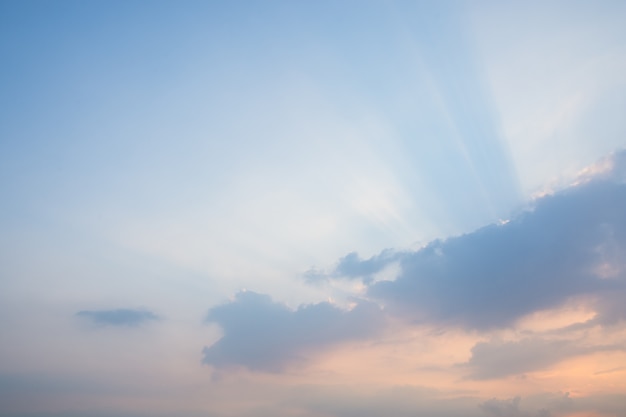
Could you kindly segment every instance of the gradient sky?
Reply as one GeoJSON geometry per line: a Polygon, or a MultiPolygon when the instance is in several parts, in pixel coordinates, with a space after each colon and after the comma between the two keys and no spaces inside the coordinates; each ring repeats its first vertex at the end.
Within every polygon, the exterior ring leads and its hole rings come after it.
{"type": "Polygon", "coordinates": [[[376,416],[485,417],[626,417],[626,134],[626,3],[622,1],[87,1],[0,0],[0,416],[5,417],[201,417],[372,417],[376,416]]]}

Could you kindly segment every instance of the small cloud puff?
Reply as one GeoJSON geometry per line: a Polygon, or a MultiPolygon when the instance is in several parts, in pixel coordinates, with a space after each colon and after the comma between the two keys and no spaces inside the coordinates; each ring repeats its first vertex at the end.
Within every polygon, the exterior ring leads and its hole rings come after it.
{"type": "Polygon", "coordinates": [[[115,309],[111,310],[85,310],[77,312],[75,316],[85,319],[98,326],[136,327],[150,321],[159,320],[159,316],[150,311],[131,309],[115,309]]]}

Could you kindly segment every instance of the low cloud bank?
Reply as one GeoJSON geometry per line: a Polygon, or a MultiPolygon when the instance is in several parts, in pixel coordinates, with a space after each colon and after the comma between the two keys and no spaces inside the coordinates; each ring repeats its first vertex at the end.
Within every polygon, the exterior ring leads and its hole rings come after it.
{"type": "Polygon", "coordinates": [[[626,347],[619,345],[589,345],[579,340],[551,340],[540,337],[533,337],[515,341],[495,341],[478,343],[471,350],[472,356],[466,365],[470,370],[469,378],[478,380],[493,379],[544,369],[572,357],[600,352],[621,351],[626,351],[626,347]]]}

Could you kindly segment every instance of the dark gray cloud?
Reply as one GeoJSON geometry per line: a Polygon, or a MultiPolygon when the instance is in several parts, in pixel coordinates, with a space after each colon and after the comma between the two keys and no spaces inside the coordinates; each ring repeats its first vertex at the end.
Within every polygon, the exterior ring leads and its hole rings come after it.
{"type": "Polygon", "coordinates": [[[395,281],[381,281],[370,286],[368,295],[384,303],[388,310],[418,322],[434,322],[478,329],[484,329],[509,326],[522,316],[535,311],[555,307],[576,296],[592,296],[597,299],[598,323],[616,322],[626,318],[626,308],[622,301],[626,293],[626,275],[623,261],[626,257],[626,185],[618,179],[624,157],[623,151],[612,158],[613,169],[578,185],[538,200],[533,208],[504,224],[488,226],[471,233],[441,241],[435,241],[419,251],[405,254],[400,258],[402,273],[395,281]]]}
{"type": "Polygon", "coordinates": [[[327,302],[301,306],[295,311],[280,303],[273,302],[269,296],[248,291],[238,293],[233,301],[213,308],[208,313],[206,321],[218,324],[223,332],[223,337],[209,347],[203,349],[203,362],[219,368],[234,366],[243,366],[252,370],[269,371],[278,371],[289,365],[303,361],[309,352],[344,341],[363,339],[376,335],[384,326],[384,320],[381,310],[376,304],[362,301],[349,311],[338,308],[327,302]]]}
{"type": "Polygon", "coordinates": [[[98,326],[128,326],[132,327],[140,325],[150,321],[158,320],[160,318],[155,314],[147,310],[125,309],[114,309],[112,310],[86,310],[80,311],[75,315],[89,321],[98,326]]]}
{"type": "Polygon", "coordinates": [[[472,356],[466,365],[470,368],[469,378],[474,379],[491,379],[514,375],[546,368],[574,356],[606,351],[626,350],[625,346],[611,345],[601,345],[591,346],[583,344],[580,340],[549,340],[537,337],[516,341],[500,342],[502,341],[480,342],[471,349],[472,356]]]}

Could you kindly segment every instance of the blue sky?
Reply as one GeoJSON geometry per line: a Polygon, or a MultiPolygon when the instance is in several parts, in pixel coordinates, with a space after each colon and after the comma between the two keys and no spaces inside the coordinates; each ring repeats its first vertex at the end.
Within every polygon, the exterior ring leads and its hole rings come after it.
{"type": "Polygon", "coordinates": [[[156,410],[183,416],[263,415],[320,417],[353,415],[397,405],[396,415],[426,412],[437,415],[522,416],[548,410],[555,416],[614,416],[625,394],[618,383],[626,367],[624,322],[624,163],[626,92],[626,6],[623,2],[361,1],[322,2],[4,1],[0,5],[0,281],[0,384],[5,387],[3,415],[155,415],[156,410]]]}

